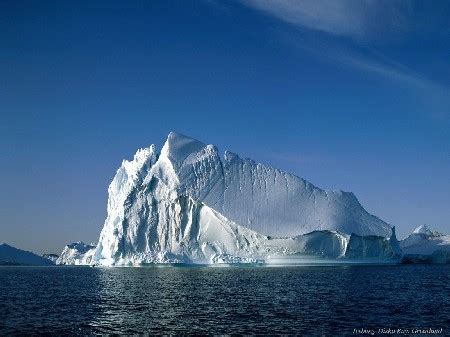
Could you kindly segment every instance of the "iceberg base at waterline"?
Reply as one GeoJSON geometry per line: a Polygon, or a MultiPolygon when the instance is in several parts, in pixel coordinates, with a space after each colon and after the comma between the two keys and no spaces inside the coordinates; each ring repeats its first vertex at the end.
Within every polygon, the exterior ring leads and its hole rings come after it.
{"type": "MultiPolygon", "coordinates": [[[[199,243],[195,238],[185,241],[179,241],[175,251],[136,252],[119,256],[114,260],[98,260],[92,259],[97,249],[92,245],[85,245],[79,242],[67,246],[61,256],[67,257],[56,264],[69,265],[119,266],[184,265],[253,265],[276,266],[309,265],[333,265],[337,264],[360,265],[373,264],[450,263],[450,236],[439,234],[420,234],[414,233],[399,242],[396,237],[394,227],[390,239],[377,236],[361,236],[353,234],[349,235],[331,231],[316,231],[290,238],[276,238],[260,235],[230,222],[223,224],[217,217],[205,222],[202,214],[198,219],[202,219],[198,226],[204,233],[195,233],[200,239],[199,243]],[[202,238],[210,238],[213,234],[214,241],[203,240],[202,238]],[[205,223],[209,224],[205,230],[205,223]]],[[[210,216],[215,214],[210,209],[206,214],[210,216]]]]}

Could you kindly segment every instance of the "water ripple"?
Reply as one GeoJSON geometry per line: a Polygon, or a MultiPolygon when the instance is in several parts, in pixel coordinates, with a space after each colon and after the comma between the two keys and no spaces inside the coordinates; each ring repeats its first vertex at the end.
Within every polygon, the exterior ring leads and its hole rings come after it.
{"type": "Polygon", "coordinates": [[[354,328],[443,328],[445,332],[450,323],[450,266],[433,266],[404,265],[400,266],[364,266],[240,268],[177,267],[169,268],[99,268],[77,267],[0,267],[0,334],[80,334],[116,333],[133,334],[137,333],[246,334],[291,334],[336,335],[351,334],[354,328]]]}

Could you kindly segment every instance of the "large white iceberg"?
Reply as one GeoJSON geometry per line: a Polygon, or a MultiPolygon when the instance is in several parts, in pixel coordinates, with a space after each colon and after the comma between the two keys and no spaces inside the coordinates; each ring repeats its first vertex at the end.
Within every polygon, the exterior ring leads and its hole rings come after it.
{"type": "Polygon", "coordinates": [[[216,147],[175,133],[170,133],[160,152],[154,145],[137,151],[132,161],[123,161],[109,187],[108,214],[102,230],[98,244],[92,256],[92,263],[104,265],[123,265],[149,263],[166,263],[256,262],[275,256],[298,254],[307,254],[333,258],[346,257],[347,247],[350,242],[352,257],[392,257],[390,245],[391,226],[365,211],[352,193],[337,191],[325,191],[298,177],[228,152],[221,158],[216,147]],[[366,236],[373,237],[368,242],[366,236]]]}

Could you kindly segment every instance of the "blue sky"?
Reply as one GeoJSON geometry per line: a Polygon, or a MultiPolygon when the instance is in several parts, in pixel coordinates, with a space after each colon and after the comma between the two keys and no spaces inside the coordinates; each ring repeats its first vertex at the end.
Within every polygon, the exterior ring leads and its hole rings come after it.
{"type": "Polygon", "coordinates": [[[368,211],[397,226],[401,237],[423,222],[445,232],[450,232],[450,3],[446,1],[297,1],[289,0],[87,2],[59,1],[0,2],[0,162],[2,181],[0,192],[0,241],[38,252],[59,252],[66,243],[79,240],[96,241],[106,214],[107,188],[123,158],[131,158],[136,149],[154,143],[160,145],[172,130],[218,146],[296,174],[323,188],[353,191],[368,211]]]}

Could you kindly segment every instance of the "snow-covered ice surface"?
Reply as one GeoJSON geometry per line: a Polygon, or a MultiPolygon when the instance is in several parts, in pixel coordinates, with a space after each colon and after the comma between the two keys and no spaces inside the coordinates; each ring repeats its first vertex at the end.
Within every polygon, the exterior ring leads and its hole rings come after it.
{"type": "MultiPolygon", "coordinates": [[[[376,217],[366,212],[352,193],[340,191],[325,191],[298,177],[280,170],[246,159],[242,159],[236,154],[226,151],[222,160],[219,155],[217,148],[212,145],[206,145],[196,140],[174,133],[170,133],[155,166],[159,168],[157,177],[173,178],[173,186],[178,193],[188,195],[208,205],[232,221],[265,235],[280,236],[294,236],[311,232],[315,230],[333,230],[348,234],[390,236],[390,226],[376,217]],[[169,172],[164,168],[169,168],[169,172]]],[[[152,181],[152,173],[147,177],[147,182],[152,181]]]]}
{"type": "Polygon", "coordinates": [[[91,244],[91,245],[85,243],[81,241],[69,244],[64,248],[64,249],[59,257],[57,258],[56,263],[58,265],[89,265],[92,261],[92,256],[95,250],[96,246],[91,244]]]}
{"type": "Polygon", "coordinates": [[[131,161],[124,160],[109,187],[108,214],[92,259],[92,264],[111,265],[131,265],[151,263],[235,263],[256,262],[273,257],[297,254],[335,258],[346,256],[347,244],[351,243],[352,255],[364,258],[367,254],[384,258],[393,255],[384,251],[389,245],[388,237],[391,233],[391,226],[365,211],[352,193],[337,191],[325,191],[298,177],[228,152],[221,159],[215,147],[175,133],[170,133],[160,153],[154,145],[139,150],[131,161]],[[376,243],[357,238],[353,235],[377,237],[376,243]],[[372,249],[380,250],[376,254],[372,249]]]}

